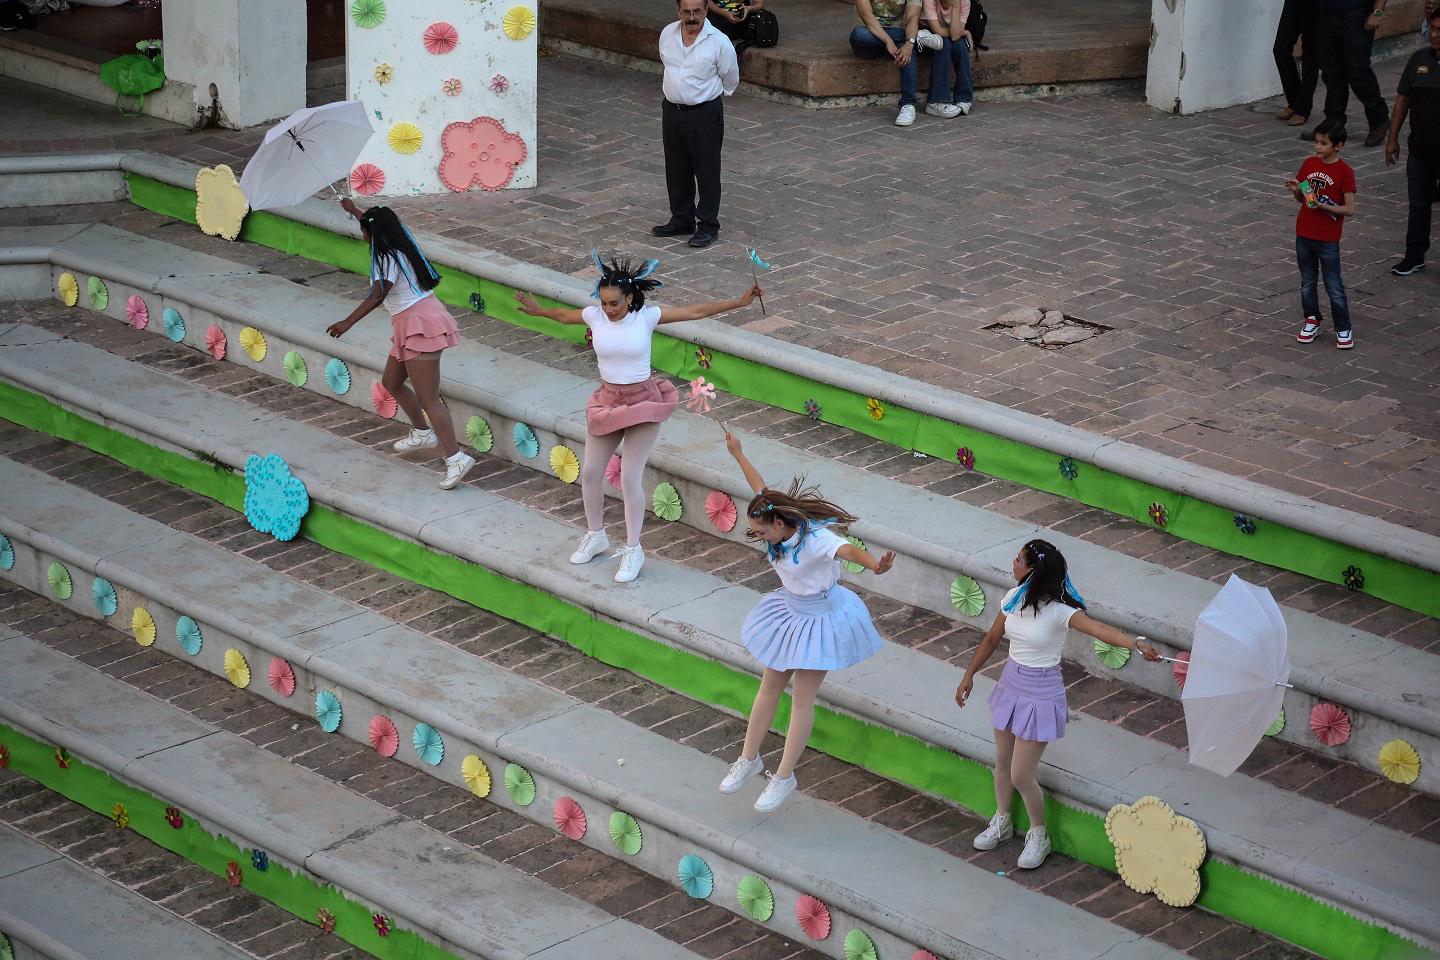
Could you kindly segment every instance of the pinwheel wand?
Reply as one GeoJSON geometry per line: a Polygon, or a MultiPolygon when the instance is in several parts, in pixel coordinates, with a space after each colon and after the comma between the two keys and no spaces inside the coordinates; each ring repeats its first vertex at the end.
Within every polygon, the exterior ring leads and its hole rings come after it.
{"type": "MultiPolygon", "coordinates": [[[[751,262],[752,276],[752,283],[758,286],[758,279],[756,273],[756,267],[769,271],[773,265],[762,260],[759,256],[756,248],[748,248],[748,256],[751,262]]],[[[762,315],[768,315],[763,300],[763,296],[759,296],[759,300],[762,310],[762,315]]]]}

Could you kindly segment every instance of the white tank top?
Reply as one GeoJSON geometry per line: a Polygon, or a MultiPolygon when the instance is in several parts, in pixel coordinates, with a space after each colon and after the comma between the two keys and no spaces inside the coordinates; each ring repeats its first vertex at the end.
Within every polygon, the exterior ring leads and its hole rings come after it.
{"type": "Polygon", "coordinates": [[[592,341],[601,380],[618,385],[640,383],[651,379],[651,336],[661,317],[660,307],[648,305],[637,311],[632,311],[619,321],[610,321],[601,307],[592,305],[582,309],[582,318],[592,332],[592,341]]]}

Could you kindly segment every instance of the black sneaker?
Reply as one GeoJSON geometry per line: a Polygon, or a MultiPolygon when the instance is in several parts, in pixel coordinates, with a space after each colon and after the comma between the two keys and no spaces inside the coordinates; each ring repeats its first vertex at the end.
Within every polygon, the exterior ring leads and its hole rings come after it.
{"type": "Polygon", "coordinates": [[[1373,147],[1378,146],[1385,142],[1388,136],[1388,122],[1387,125],[1382,127],[1371,127],[1363,143],[1364,147],[1373,147]]]}
{"type": "Polygon", "coordinates": [[[1398,276],[1409,276],[1425,269],[1425,262],[1422,260],[1415,260],[1407,256],[1390,269],[1391,274],[1398,276]]]}

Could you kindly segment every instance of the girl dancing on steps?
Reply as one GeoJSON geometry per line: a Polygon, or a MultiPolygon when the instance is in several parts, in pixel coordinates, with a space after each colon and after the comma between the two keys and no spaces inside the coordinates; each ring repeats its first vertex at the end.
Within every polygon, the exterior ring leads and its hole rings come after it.
{"type": "Polygon", "coordinates": [[[762,740],[772,724],[780,696],[793,677],[791,713],[781,762],[753,807],[762,813],[777,810],[796,789],[794,770],[812,731],[815,696],[828,671],[850,667],[877,652],[883,643],[862,600],[839,582],[842,560],[858,564],[880,575],[891,569],[895,554],[889,550],[879,559],[840,536],[831,525],[842,529],[856,519],[795,477],[786,491],[770,488],[743,453],[740,440],[727,432],[726,443],[755,495],[747,506],[748,537],[762,542],[783,587],[764,596],[747,617],[742,628],[742,641],[765,669],[750,715],[742,751],[719,786],[722,793],[733,794],[764,768],[759,755],[762,740]]]}

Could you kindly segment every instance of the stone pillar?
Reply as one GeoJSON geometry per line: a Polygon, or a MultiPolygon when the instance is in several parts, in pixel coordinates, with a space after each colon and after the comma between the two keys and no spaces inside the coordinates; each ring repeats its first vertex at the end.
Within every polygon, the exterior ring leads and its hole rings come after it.
{"type": "Polygon", "coordinates": [[[1271,49],[1284,0],[1152,0],[1152,37],[1147,69],[1146,96],[1151,106],[1165,112],[1186,114],[1259,100],[1277,94],[1281,89],[1271,49]]]}
{"type": "Polygon", "coordinates": [[[164,51],[167,81],[190,91],[189,100],[173,97],[171,109],[179,115],[165,118],[189,125],[205,119],[212,110],[212,101],[218,102],[218,120],[222,126],[238,129],[283,117],[306,105],[307,34],[306,5],[298,0],[186,0],[162,6],[164,51]]]}

